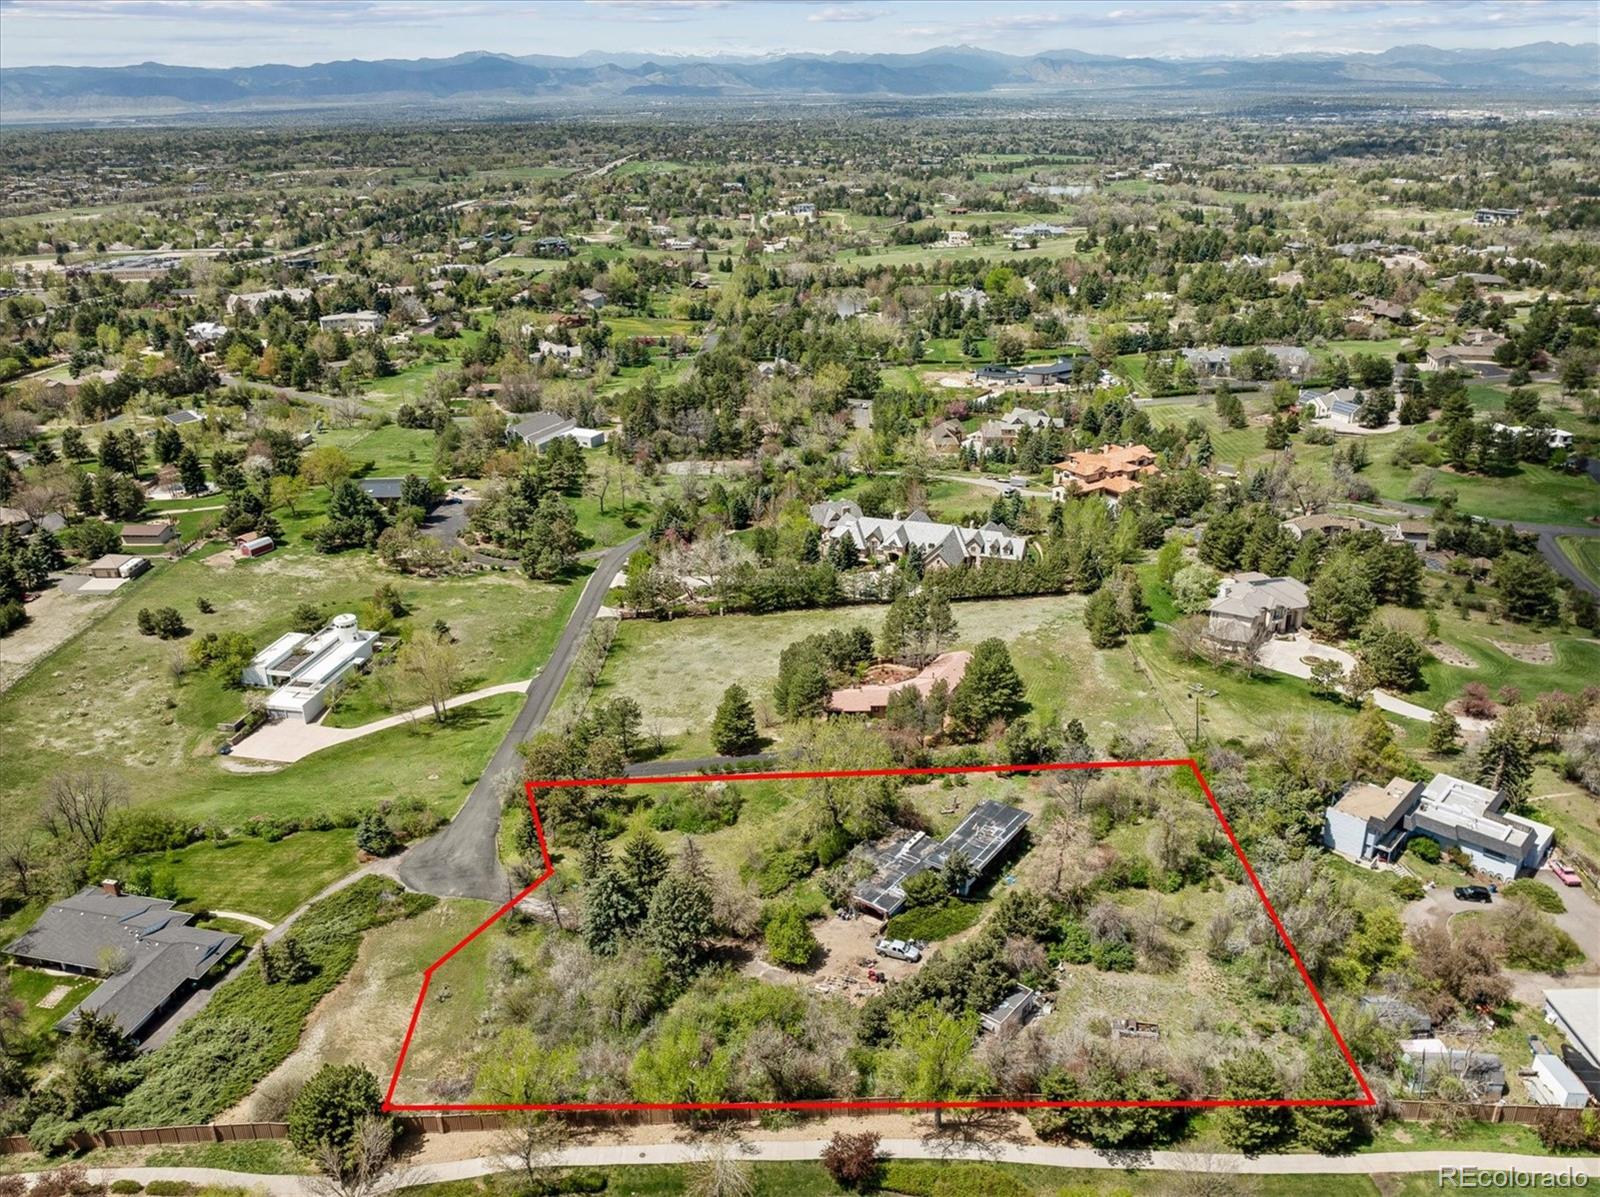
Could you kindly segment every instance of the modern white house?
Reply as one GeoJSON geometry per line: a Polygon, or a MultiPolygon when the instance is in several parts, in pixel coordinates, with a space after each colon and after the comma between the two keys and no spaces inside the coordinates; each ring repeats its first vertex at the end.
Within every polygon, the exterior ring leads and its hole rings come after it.
{"type": "Polygon", "coordinates": [[[1569,430],[1553,427],[1530,428],[1525,426],[1516,426],[1496,423],[1492,426],[1495,432],[1519,438],[1525,435],[1534,436],[1543,436],[1546,440],[1549,448],[1553,450],[1571,448],[1574,442],[1574,434],[1569,430]]]}
{"type": "Polygon", "coordinates": [[[1504,881],[1535,872],[1548,857],[1554,834],[1552,827],[1505,811],[1504,793],[1444,774],[1436,774],[1427,784],[1394,777],[1384,788],[1365,783],[1350,786],[1336,803],[1325,810],[1323,841],[1326,847],[1353,860],[1394,860],[1412,835],[1420,834],[1436,840],[1443,848],[1464,852],[1475,870],[1504,881]]]}
{"type": "Polygon", "coordinates": [[[340,682],[371,659],[379,633],[359,629],[355,614],[337,614],[327,626],[314,633],[287,633],[259,652],[241,674],[244,685],[273,689],[265,705],[270,718],[312,722],[323,713],[340,682]]]}

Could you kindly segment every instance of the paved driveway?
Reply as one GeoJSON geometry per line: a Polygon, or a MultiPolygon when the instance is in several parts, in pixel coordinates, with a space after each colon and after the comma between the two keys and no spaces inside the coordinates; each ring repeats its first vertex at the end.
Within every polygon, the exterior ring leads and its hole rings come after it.
{"type": "Polygon", "coordinates": [[[505,778],[521,778],[521,761],[516,748],[541,726],[595,619],[614,579],[643,539],[642,533],[606,552],[595,568],[547,664],[527,689],[527,701],[454,819],[436,834],[411,848],[401,859],[399,877],[408,888],[441,896],[463,896],[503,902],[511,896],[511,886],[499,863],[497,842],[505,778]]]}
{"type": "MultiPolygon", "coordinates": [[[[1310,658],[1337,661],[1347,672],[1355,666],[1356,660],[1352,654],[1338,647],[1316,642],[1303,631],[1290,637],[1270,639],[1263,647],[1259,659],[1263,667],[1292,676],[1309,679],[1311,675],[1310,658]]],[[[1371,695],[1376,706],[1390,713],[1421,722],[1431,722],[1435,711],[1380,689],[1374,689],[1371,695]]],[[[1489,721],[1458,715],[1458,723],[1465,735],[1474,736],[1486,730],[1489,721]]]]}
{"type": "MultiPolygon", "coordinates": [[[[288,719],[269,723],[236,745],[231,755],[244,759],[284,763],[293,763],[317,751],[395,727],[433,717],[432,707],[424,706],[352,728],[340,728],[288,719]]],[[[524,691],[530,683],[523,681],[502,684],[455,696],[445,701],[446,710],[501,694],[524,691]]]]}

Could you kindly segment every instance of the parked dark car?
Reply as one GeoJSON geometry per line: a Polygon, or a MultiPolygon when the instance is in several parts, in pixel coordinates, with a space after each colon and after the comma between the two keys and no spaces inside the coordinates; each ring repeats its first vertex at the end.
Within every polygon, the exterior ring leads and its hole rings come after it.
{"type": "Polygon", "coordinates": [[[1490,888],[1483,886],[1473,885],[1455,887],[1453,891],[1455,898],[1460,901],[1489,903],[1492,899],[1492,894],[1490,888]]]}

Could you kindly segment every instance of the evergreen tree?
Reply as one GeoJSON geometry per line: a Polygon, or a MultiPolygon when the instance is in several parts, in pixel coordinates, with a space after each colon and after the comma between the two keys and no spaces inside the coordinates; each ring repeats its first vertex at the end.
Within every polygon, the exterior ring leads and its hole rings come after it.
{"type": "Polygon", "coordinates": [[[674,870],[661,880],[651,900],[646,925],[647,940],[661,959],[669,976],[682,982],[691,976],[701,957],[705,940],[711,935],[713,902],[709,888],[703,881],[687,875],[681,870],[674,870]]]}
{"type": "Polygon", "coordinates": [[[748,695],[742,686],[736,683],[726,689],[717,710],[712,727],[712,740],[717,753],[736,757],[754,752],[759,748],[760,740],[753,708],[748,695]]]}
{"type": "Polygon", "coordinates": [[[1376,605],[1368,581],[1350,554],[1338,553],[1329,558],[1317,573],[1308,590],[1308,621],[1327,635],[1338,638],[1348,637],[1368,619],[1376,605]]]}
{"type": "Polygon", "coordinates": [[[624,938],[639,922],[644,913],[631,890],[615,869],[607,868],[588,878],[584,891],[584,906],[582,924],[582,935],[589,950],[597,955],[608,956],[617,952],[624,938]]]}
{"type": "Polygon", "coordinates": [[[949,714],[957,734],[968,740],[974,740],[983,735],[992,723],[1008,719],[1021,707],[1024,688],[1003,641],[992,637],[976,646],[964,676],[951,695],[949,714]]]}
{"type": "Polygon", "coordinates": [[[1505,713],[1492,724],[1477,748],[1475,773],[1478,782],[1488,788],[1504,791],[1513,804],[1527,798],[1534,768],[1531,739],[1527,731],[1525,717],[1519,710],[1505,713]]]}
{"type": "Polygon", "coordinates": [[[656,889],[668,872],[669,859],[656,836],[649,832],[641,830],[632,835],[624,846],[618,865],[619,876],[642,909],[648,906],[656,889]]]}
{"type": "Polygon", "coordinates": [[[206,475],[199,455],[191,447],[184,447],[176,459],[181,484],[186,494],[193,495],[202,494],[206,488],[206,475]]]}
{"type": "Polygon", "coordinates": [[[1412,764],[1402,751],[1380,709],[1367,697],[1353,725],[1352,766],[1356,774],[1381,785],[1396,776],[1407,776],[1412,770],[1412,764]]]}
{"type": "MultiPolygon", "coordinates": [[[[1280,1107],[1227,1107],[1218,1112],[1218,1128],[1224,1143],[1248,1155],[1254,1155],[1281,1145],[1289,1134],[1292,1125],[1291,1108],[1280,1107]]],[[[1222,1097],[1231,1100],[1281,1100],[1285,1097],[1282,1083],[1270,1058],[1260,1048],[1253,1048],[1229,1057],[1222,1067],[1222,1097]]]]}
{"type": "MultiPolygon", "coordinates": [[[[1355,1148],[1364,1136],[1365,1124],[1359,1108],[1351,1106],[1322,1107],[1304,1106],[1295,1109],[1295,1127],[1299,1143],[1310,1151],[1326,1154],[1342,1154],[1355,1148]]],[[[1302,1080],[1298,1097],[1310,1099],[1354,1099],[1359,1097],[1351,1069],[1342,1056],[1328,1051],[1322,1051],[1314,1055],[1302,1080]]]]}
{"type": "Polygon", "coordinates": [[[1447,710],[1441,709],[1435,713],[1430,722],[1427,744],[1429,751],[1438,754],[1450,754],[1459,751],[1461,745],[1459,723],[1447,710]]]}
{"type": "Polygon", "coordinates": [[[1117,609],[1116,596],[1109,587],[1103,587],[1091,596],[1085,608],[1084,619],[1091,643],[1096,648],[1110,648],[1119,645],[1123,638],[1122,622],[1117,609]]]}

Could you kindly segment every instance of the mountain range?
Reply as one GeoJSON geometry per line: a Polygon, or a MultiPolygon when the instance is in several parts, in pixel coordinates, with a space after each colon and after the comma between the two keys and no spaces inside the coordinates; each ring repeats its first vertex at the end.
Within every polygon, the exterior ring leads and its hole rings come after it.
{"type": "Polygon", "coordinates": [[[1600,44],[1539,43],[1498,49],[1442,50],[1421,44],[1368,53],[1174,59],[1117,57],[1062,49],[1018,56],[966,46],[944,47],[913,54],[788,54],[760,57],[675,57],[593,51],[574,57],[473,52],[442,59],[337,61],[306,66],[270,65],[225,69],[147,63],[113,67],[31,66],[0,70],[0,122],[34,119],[387,104],[681,98],[1033,96],[1118,92],[1254,92],[1370,95],[1374,90],[1563,97],[1600,91],[1600,44]]]}

